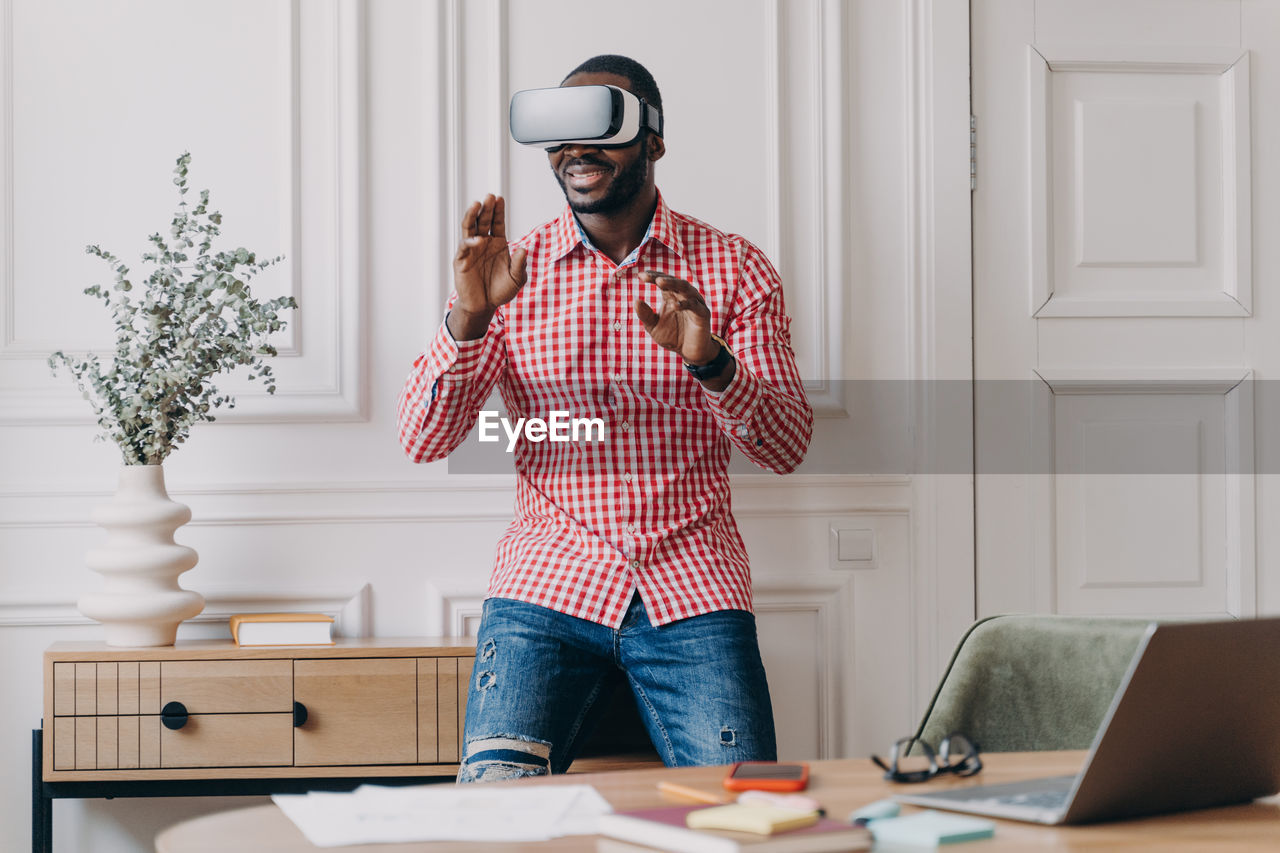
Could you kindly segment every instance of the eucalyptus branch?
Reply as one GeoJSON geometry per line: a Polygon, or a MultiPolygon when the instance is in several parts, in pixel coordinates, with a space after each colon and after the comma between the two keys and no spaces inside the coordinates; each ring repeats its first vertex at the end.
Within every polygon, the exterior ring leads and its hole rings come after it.
{"type": "Polygon", "coordinates": [[[209,190],[202,190],[194,208],[186,202],[189,152],[177,159],[174,181],[181,198],[166,237],[157,232],[148,236],[149,250],[142,255],[142,262],[155,268],[142,282],[135,282],[129,267],[114,254],[92,244],[85,251],[103,260],[115,274],[111,285],[92,285],[83,292],[105,303],[116,327],[115,353],[108,370],[95,353],[77,358],[58,350],[47,359],[51,369],[66,368],[93,409],[101,431],[98,437],[118,444],[125,464],[160,464],[173,449],[185,441],[194,422],[214,421],[213,409],[234,406],[234,398],[217,390],[210,377],[248,364],[250,380],[262,379],[268,394],[276,391],[273,375],[263,357],[277,354],[268,337],[288,324],[280,312],[298,306],[291,296],[262,301],[253,298],[248,282],[260,272],[284,259],[280,256],[262,260],[245,248],[214,252],[214,245],[221,232],[222,213],[209,210],[209,190]],[[131,299],[136,283],[142,293],[131,299]]]}

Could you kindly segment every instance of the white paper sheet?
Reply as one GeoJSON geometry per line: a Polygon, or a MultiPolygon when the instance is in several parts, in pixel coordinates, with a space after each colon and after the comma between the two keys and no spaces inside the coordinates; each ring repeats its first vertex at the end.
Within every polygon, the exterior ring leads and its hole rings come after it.
{"type": "Polygon", "coordinates": [[[321,848],[360,844],[444,840],[491,841],[537,841],[568,835],[593,833],[597,816],[612,811],[606,800],[590,785],[545,785],[525,787],[430,785],[401,787],[364,785],[351,792],[314,792],[298,795],[275,795],[271,798],[313,844],[321,848]]]}

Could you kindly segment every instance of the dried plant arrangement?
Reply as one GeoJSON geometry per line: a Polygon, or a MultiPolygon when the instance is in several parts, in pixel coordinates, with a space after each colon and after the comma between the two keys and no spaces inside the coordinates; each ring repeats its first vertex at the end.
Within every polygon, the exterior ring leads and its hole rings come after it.
{"type": "Polygon", "coordinates": [[[141,259],[153,269],[137,287],[130,268],[115,255],[93,244],[85,251],[104,260],[114,272],[114,284],[89,286],[84,292],[101,300],[111,313],[116,329],[114,356],[106,363],[94,353],[74,357],[58,350],[48,358],[52,371],[64,365],[92,407],[101,430],[99,438],[117,443],[126,465],[158,465],[187,438],[193,423],[216,420],[212,412],[220,407],[234,408],[234,398],[213,385],[211,377],[247,364],[250,380],[262,380],[268,393],[276,392],[274,376],[264,358],[278,354],[268,337],[287,326],[281,311],[298,307],[293,296],[260,301],[251,294],[249,280],[284,257],[261,260],[249,249],[215,250],[214,243],[221,232],[222,214],[209,208],[209,190],[201,191],[195,207],[187,206],[189,152],[178,157],[173,177],[181,200],[166,237],[157,232],[147,238],[152,247],[141,259]]]}

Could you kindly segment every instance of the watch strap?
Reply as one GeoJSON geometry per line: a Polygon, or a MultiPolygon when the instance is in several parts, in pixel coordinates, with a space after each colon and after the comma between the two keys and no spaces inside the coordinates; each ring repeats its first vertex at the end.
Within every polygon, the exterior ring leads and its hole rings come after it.
{"type": "Polygon", "coordinates": [[[734,357],[726,342],[721,338],[713,334],[711,338],[719,344],[720,349],[716,356],[709,362],[703,365],[685,364],[686,369],[698,380],[708,380],[716,378],[722,374],[734,357]]]}

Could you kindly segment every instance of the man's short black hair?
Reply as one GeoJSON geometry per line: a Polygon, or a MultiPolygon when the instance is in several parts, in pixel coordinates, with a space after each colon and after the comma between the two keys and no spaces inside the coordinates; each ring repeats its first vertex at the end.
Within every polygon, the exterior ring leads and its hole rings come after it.
{"type": "Polygon", "coordinates": [[[662,110],[662,101],[658,87],[651,73],[640,63],[626,56],[607,54],[593,57],[583,62],[567,75],[562,82],[578,73],[611,73],[626,78],[630,84],[630,91],[660,111],[662,110]]]}

